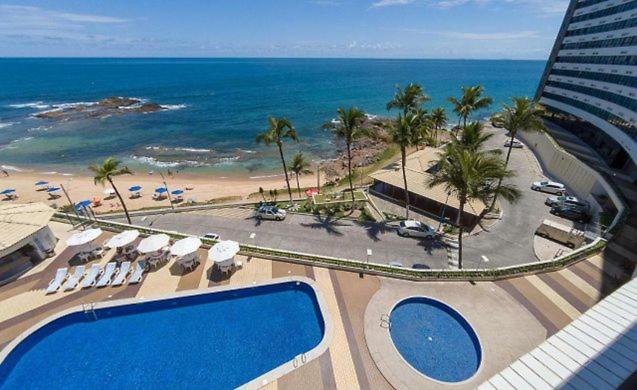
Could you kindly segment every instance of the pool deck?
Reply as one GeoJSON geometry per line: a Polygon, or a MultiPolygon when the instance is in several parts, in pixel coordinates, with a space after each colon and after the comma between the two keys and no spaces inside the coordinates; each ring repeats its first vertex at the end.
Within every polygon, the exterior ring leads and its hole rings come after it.
{"type": "MultiPolygon", "coordinates": [[[[369,276],[362,278],[357,274],[322,268],[277,262],[254,258],[243,258],[243,268],[228,277],[211,271],[210,263],[204,261],[192,272],[183,275],[180,267],[169,264],[147,274],[140,285],[81,290],[45,295],[44,290],[58,267],[67,267],[75,252],[72,248],[64,248],[63,242],[71,233],[67,224],[51,223],[51,227],[60,240],[56,257],[43,262],[17,280],[0,288],[0,349],[30,327],[49,316],[65,309],[87,303],[126,298],[159,297],[176,292],[225,285],[245,285],[281,277],[297,275],[313,279],[324,298],[333,322],[333,338],[327,352],[266,386],[270,389],[296,389],[301,388],[324,389],[389,389],[450,387],[429,380],[415,371],[397,354],[386,329],[380,327],[380,314],[386,314],[395,303],[407,296],[425,295],[448,303],[466,317],[475,328],[484,349],[483,364],[476,377],[456,388],[474,387],[503,369],[562,328],[625,281],[627,276],[602,257],[594,257],[561,271],[491,283],[416,283],[369,276]]],[[[110,250],[99,263],[103,265],[114,255],[110,250]]],[[[105,233],[99,240],[106,240],[111,233],[105,233]]],[[[206,258],[203,249],[200,257],[206,258]]]]}

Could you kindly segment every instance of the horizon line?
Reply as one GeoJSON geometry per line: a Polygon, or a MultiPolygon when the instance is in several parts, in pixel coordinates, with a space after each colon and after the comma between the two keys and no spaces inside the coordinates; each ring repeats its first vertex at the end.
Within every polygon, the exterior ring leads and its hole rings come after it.
{"type": "Polygon", "coordinates": [[[411,61],[421,61],[425,60],[434,61],[546,61],[549,59],[525,58],[451,58],[429,57],[323,57],[301,56],[0,56],[0,60],[7,59],[199,59],[203,60],[208,59],[278,59],[282,60],[287,59],[328,60],[366,60],[411,61]]]}

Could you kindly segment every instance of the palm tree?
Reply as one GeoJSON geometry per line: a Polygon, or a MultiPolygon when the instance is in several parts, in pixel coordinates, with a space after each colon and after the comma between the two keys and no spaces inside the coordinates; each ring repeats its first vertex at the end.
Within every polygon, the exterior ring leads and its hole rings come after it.
{"type": "Polygon", "coordinates": [[[106,181],[109,183],[116,194],[124,210],[128,223],[131,224],[130,216],[124,201],[113,181],[113,176],[127,175],[131,175],[134,173],[127,167],[119,167],[120,161],[112,157],[108,157],[100,164],[95,164],[88,167],[94,174],[94,183],[104,185],[106,181]]]}
{"type": "MultiPolygon", "coordinates": [[[[457,142],[464,148],[474,153],[480,151],[488,140],[493,137],[494,133],[486,134],[483,132],[484,128],[483,124],[479,122],[471,122],[463,128],[461,135],[458,139],[452,142],[457,142]]],[[[499,149],[496,151],[492,151],[499,154],[499,149]]]]}
{"type": "Polygon", "coordinates": [[[311,166],[310,162],[306,160],[302,152],[298,152],[294,157],[291,165],[290,170],[295,173],[298,192],[299,196],[301,195],[301,190],[299,180],[300,175],[313,173],[309,168],[311,166]]]}
{"type": "Polygon", "coordinates": [[[335,128],[336,135],[344,139],[346,143],[348,163],[348,172],[349,184],[352,197],[352,203],[355,200],[352,177],[352,164],[351,147],[354,140],[362,137],[368,135],[368,131],[360,127],[360,124],[364,115],[363,111],[355,107],[351,107],[346,110],[342,108],[338,108],[338,114],[340,125],[335,128]]]}
{"type": "Polygon", "coordinates": [[[386,107],[388,111],[390,111],[395,108],[401,109],[404,117],[411,111],[418,109],[422,104],[430,100],[429,96],[427,96],[421,86],[410,82],[403,90],[398,85],[395,94],[392,100],[388,102],[386,107]]]}
{"type": "Polygon", "coordinates": [[[488,107],[493,102],[492,98],[481,96],[484,92],[484,87],[480,85],[469,87],[462,87],[462,95],[460,99],[449,97],[448,100],[453,106],[453,111],[457,114],[459,119],[458,126],[460,126],[462,120],[463,126],[466,126],[468,120],[472,113],[478,110],[488,107]]]}
{"type": "Polygon", "coordinates": [[[404,183],[405,204],[406,214],[406,219],[409,219],[409,210],[410,202],[406,172],[406,160],[407,158],[406,149],[412,145],[413,138],[413,134],[416,130],[419,120],[418,116],[412,113],[405,116],[399,113],[396,123],[391,132],[392,140],[401,149],[401,165],[404,183]]]}
{"type": "Polygon", "coordinates": [[[447,123],[448,118],[445,109],[441,107],[438,107],[433,109],[429,118],[430,118],[434,132],[434,136],[436,147],[438,144],[438,138],[439,132],[447,123]]]}
{"type": "Polygon", "coordinates": [[[429,116],[427,114],[426,110],[421,108],[417,108],[406,115],[412,117],[413,115],[411,137],[412,135],[411,144],[415,146],[417,151],[419,149],[419,145],[423,144],[428,145],[432,144],[433,142],[431,135],[432,123],[429,116]]]}
{"type": "MultiPolygon", "coordinates": [[[[543,131],[545,128],[542,119],[543,108],[536,102],[527,98],[513,97],[512,99],[513,105],[503,105],[503,111],[494,117],[494,122],[509,131],[510,140],[504,167],[508,167],[509,162],[513,146],[513,142],[519,131],[534,132],[543,131]]],[[[489,209],[492,210],[496,202],[497,198],[495,196],[489,209]]],[[[501,185],[501,180],[497,185],[501,185]]]]}
{"type": "Polygon", "coordinates": [[[485,202],[494,196],[499,195],[513,203],[520,198],[520,192],[515,187],[504,185],[498,187],[493,184],[500,179],[512,176],[513,172],[506,169],[500,157],[492,153],[486,152],[473,152],[465,148],[460,144],[455,142],[448,145],[440,157],[439,170],[429,178],[427,183],[429,187],[442,185],[448,193],[457,196],[459,203],[458,214],[456,220],[458,228],[459,257],[458,255],[459,268],[462,268],[462,240],[463,232],[462,217],[466,204],[474,200],[481,200],[485,202]]]}
{"type": "Polygon", "coordinates": [[[256,144],[263,142],[266,145],[276,144],[277,145],[283,168],[287,186],[290,202],[293,201],[292,193],[286,164],[283,152],[283,139],[288,138],[298,142],[298,135],[290,120],[283,118],[277,118],[270,116],[268,119],[269,125],[269,129],[258,134],[256,138],[256,144]]]}

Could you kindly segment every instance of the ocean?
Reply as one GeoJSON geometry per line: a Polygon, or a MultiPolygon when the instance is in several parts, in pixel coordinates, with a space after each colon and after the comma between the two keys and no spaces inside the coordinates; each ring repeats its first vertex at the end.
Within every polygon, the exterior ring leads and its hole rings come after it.
{"type": "Polygon", "coordinates": [[[266,129],[268,115],[283,116],[292,120],[300,136],[299,144],[288,143],[286,150],[291,154],[299,149],[312,160],[334,157],[337,147],[333,134],[322,126],[336,116],[337,107],[357,106],[373,115],[389,115],[384,107],[398,86],[413,82],[420,83],[431,98],[425,108],[440,106],[448,108],[451,121],[456,121],[445,98],[458,95],[462,85],[482,84],[496,103],[489,109],[476,115],[482,117],[495,111],[512,96],[533,96],[545,64],[539,61],[329,59],[20,59],[0,59],[0,164],[6,169],[38,169],[74,172],[83,171],[90,164],[109,156],[116,156],[132,167],[145,170],[172,169],[204,170],[227,174],[250,175],[272,172],[279,167],[275,149],[255,144],[255,134],[266,129]],[[82,104],[90,104],[110,96],[130,97],[161,105],[164,109],[159,112],[92,117],[74,117],[67,120],[40,119],[34,116],[39,112],[82,104]]]}

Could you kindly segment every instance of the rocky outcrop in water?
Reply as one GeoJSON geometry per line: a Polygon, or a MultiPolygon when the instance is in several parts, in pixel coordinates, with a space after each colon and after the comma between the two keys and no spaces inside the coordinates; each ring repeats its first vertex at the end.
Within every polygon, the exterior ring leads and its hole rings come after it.
{"type": "Polygon", "coordinates": [[[166,108],[157,103],[145,102],[139,99],[124,97],[108,97],[97,102],[91,103],[80,103],[59,105],[50,110],[44,111],[36,114],[35,117],[43,119],[60,120],[64,120],[90,118],[103,118],[114,115],[119,115],[133,113],[149,113],[166,110],[166,108]]]}

